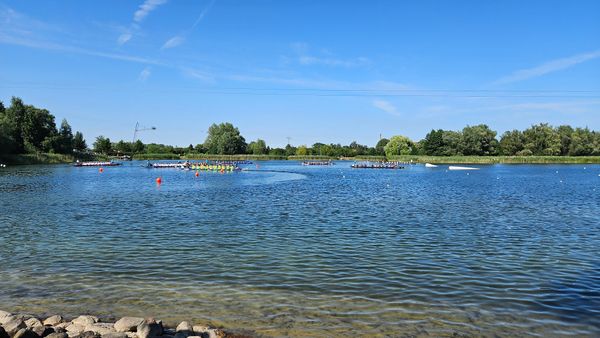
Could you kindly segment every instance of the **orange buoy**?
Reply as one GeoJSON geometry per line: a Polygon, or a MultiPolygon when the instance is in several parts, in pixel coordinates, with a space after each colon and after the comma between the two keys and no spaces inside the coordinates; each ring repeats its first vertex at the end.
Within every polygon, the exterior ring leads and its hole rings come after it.
{"type": "Polygon", "coordinates": [[[197,177],[199,176],[199,172],[197,170],[195,173],[196,178],[197,177]]]}
{"type": "Polygon", "coordinates": [[[157,177],[159,178],[156,178],[156,182],[157,184],[161,184],[162,182],[162,181],[161,177],[157,177]]]}
{"type": "Polygon", "coordinates": [[[225,171],[223,168],[219,171],[222,173],[226,172],[225,171]]]}
{"type": "Polygon", "coordinates": [[[103,168],[101,167],[98,169],[101,174],[103,172],[103,168]]]}

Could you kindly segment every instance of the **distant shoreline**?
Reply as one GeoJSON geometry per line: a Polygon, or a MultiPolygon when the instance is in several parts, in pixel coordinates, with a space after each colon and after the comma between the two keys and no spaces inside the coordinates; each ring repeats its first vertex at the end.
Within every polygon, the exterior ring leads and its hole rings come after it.
{"type": "MultiPolygon", "coordinates": [[[[441,164],[600,164],[600,156],[437,156],[415,155],[400,155],[386,159],[390,161],[441,164]]],[[[271,161],[275,160],[286,161],[327,160],[368,161],[385,161],[386,157],[380,156],[334,157],[328,156],[284,156],[262,155],[251,155],[245,154],[231,155],[188,154],[181,156],[170,154],[140,154],[132,156],[134,160],[168,160],[191,161],[198,160],[241,161],[245,160],[252,161],[271,161]]],[[[41,154],[31,154],[11,155],[0,159],[0,163],[12,165],[55,164],[73,163],[76,159],[72,156],[68,155],[40,153],[41,154]]],[[[97,160],[106,160],[107,156],[99,156],[97,160]]]]}

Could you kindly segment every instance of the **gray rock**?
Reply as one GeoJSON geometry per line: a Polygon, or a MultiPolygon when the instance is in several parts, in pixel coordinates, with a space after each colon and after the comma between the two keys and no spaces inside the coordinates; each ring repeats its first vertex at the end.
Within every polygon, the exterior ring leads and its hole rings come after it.
{"type": "Polygon", "coordinates": [[[101,338],[100,334],[97,333],[92,331],[86,331],[82,333],[77,337],[82,338],[101,338]]]}
{"type": "Polygon", "coordinates": [[[10,338],[8,334],[1,325],[0,327],[0,338],[10,338]]]}
{"type": "Polygon", "coordinates": [[[1,310],[0,311],[0,317],[9,316],[13,315],[12,314],[8,312],[1,310]]]}
{"type": "Polygon", "coordinates": [[[114,332],[110,333],[102,334],[102,338],[128,338],[127,333],[121,332],[114,332]]]}
{"type": "Polygon", "coordinates": [[[41,338],[37,334],[30,329],[26,328],[22,328],[12,337],[15,338],[41,338]]]}
{"type": "Polygon", "coordinates": [[[64,329],[70,325],[73,325],[69,322],[64,322],[54,325],[54,328],[57,329],[57,328],[64,329]]]}
{"type": "Polygon", "coordinates": [[[219,330],[215,329],[210,329],[208,330],[202,334],[202,337],[205,338],[218,338],[220,337],[219,330]]]}
{"type": "Polygon", "coordinates": [[[26,324],[28,328],[31,328],[39,326],[43,326],[43,323],[38,319],[34,317],[28,318],[30,319],[25,320],[25,324],[26,324]]]}
{"type": "Polygon", "coordinates": [[[135,332],[138,326],[139,325],[144,322],[144,319],[139,317],[124,317],[120,319],[114,324],[115,331],[120,332],[135,332]]]}
{"type": "Polygon", "coordinates": [[[45,337],[55,332],[55,331],[52,327],[44,326],[36,326],[32,328],[31,329],[31,330],[41,337],[45,337]]]}
{"type": "Polygon", "coordinates": [[[72,323],[65,328],[69,337],[73,337],[78,335],[84,332],[84,326],[78,324],[74,324],[72,323]]]}
{"type": "Polygon", "coordinates": [[[17,317],[9,313],[5,312],[2,313],[0,313],[0,325],[3,325],[9,321],[17,317]]]}
{"type": "Polygon", "coordinates": [[[20,319],[14,316],[10,317],[8,317],[9,319],[2,324],[2,325],[4,329],[11,337],[15,335],[20,329],[22,329],[26,328],[26,325],[23,320],[20,319]]]}
{"type": "Polygon", "coordinates": [[[71,321],[74,324],[80,325],[84,327],[87,325],[93,324],[97,322],[98,322],[98,318],[94,316],[84,315],[82,315],[71,321]]]}
{"type": "Polygon", "coordinates": [[[138,338],[148,338],[161,336],[163,333],[163,327],[161,322],[157,322],[152,320],[153,321],[145,321],[139,325],[138,324],[137,330],[137,334],[138,338]]]}
{"type": "Polygon", "coordinates": [[[64,318],[62,316],[58,315],[53,315],[55,316],[51,316],[44,320],[43,323],[44,325],[53,326],[63,322],[64,320],[64,318]]]}
{"type": "Polygon", "coordinates": [[[129,338],[138,338],[136,333],[134,332],[125,332],[126,336],[129,338]]]}
{"type": "Polygon", "coordinates": [[[193,328],[191,324],[187,321],[183,321],[177,326],[176,331],[177,332],[184,332],[186,331],[191,333],[192,335],[193,333],[193,328]]]}
{"type": "Polygon", "coordinates": [[[49,334],[46,338],[68,338],[68,336],[66,332],[57,332],[49,334]]]}
{"type": "Polygon", "coordinates": [[[110,323],[93,323],[95,324],[87,325],[84,330],[85,331],[91,331],[99,334],[102,335],[116,332],[115,327],[114,329],[114,324],[110,323]]]}

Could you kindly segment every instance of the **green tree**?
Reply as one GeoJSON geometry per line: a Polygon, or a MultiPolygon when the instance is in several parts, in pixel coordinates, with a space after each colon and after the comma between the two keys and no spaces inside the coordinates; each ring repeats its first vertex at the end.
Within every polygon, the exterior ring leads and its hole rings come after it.
{"type": "Polygon", "coordinates": [[[63,119],[60,128],[58,132],[58,138],[57,143],[56,152],[64,154],[69,154],[73,152],[74,146],[74,138],[71,127],[68,123],[66,119],[63,119]]]}
{"type": "Polygon", "coordinates": [[[215,124],[211,125],[208,131],[208,135],[204,143],[204,146],[209,154],[225,154],[229,155],[238,154],[242,154],[246,152],[246,148],[247,146],[245,140],[241,135],[238,129],[230,123],[222,123],[220,124],[215,124]]]}
{"type": "Polygon", "coordinates": [[[268,150],[265,141],[261,139],[257,139],[256,141],[251,142],[248,146],[248,152],[255,155],[260,155],[267,154],[268,150]]]}
{"type": "Polygon", "coordinates": [[[288,156],[292,156],[296,154],[296,147],[294,147],[289,144],[287,144],[285,148],[285,155],[288,156]]]}
{"type": "Polygon", "coordinates": [[[479,156],[496,155],[498,151],[498,142],[496,138],[496,132],[491,130],[488,126],[484,124],[473,126],[468,126],[463,129],[462,134],[461,151],[463,155],[474,155],[479,156]]]}
{"type": "Polygon", "coordinates": [[[46,109],[40,109],[27,104],[25,111],[26,110],[25,118],[22,125],[22,133],[25,143],[31,146],[38,151],[42,150],[45,151],[55,150],[58,146],[58,142],[59,140],[53,115],[46,109]]]}
{"type": "Polygon", "coordinates": [[[309,152],[307,146],[303,145],[297,147],[296,151],[296,155],[301,156],[305,156],[309,154],[309,152]]]}
{"type": "Polygon", "coordinates": [[[132,145],[130,142],[126,142],[122,140],[121,140],[115,144],[113,148],[119,154],[130,154],[132,151],[132,145]]]}
{"type": "Polygon", "coordinates": [[[26,114],[26,108],[22,100],[16,97],[12,97],[10,106],[5,113],[8,125],[8,131],[10,135],[9,137],[13,140],[13,149],[15,153],[25,153],[25,144],[23,136],[23,126],[26,114]]]}
{"type": "Polygon", "coordinates": [[[384,149],[387,144],[390,140],[386,138],[381,138],[377,143],[375,147],[375,151],[377,155],[383,156],[385,155],[385,151],[384,149]]]}
{"type": "Polygon", "coordinates": [[[594,155],[595,151],[594,146],[595,136],[593,132],[587,128],[576,128],[571,135],[570,146],[568,154],[572,156],[587,156],[594,155]]]}
{"type": "Polygon", "coordinates": [[[95,153],[96,152],[107,155],[111,153],[112,149],[112,145],[110,139],[103,136],[98,136],[93,145],[95,153]]]}
{"type": "Polygon", "coordinates": [[[144,143],[140,140],[138,139],[133,143],[132,150],[135,153],[142,153],[145,151],[145,147],[144,143]]]}
{"type": "Polygon", "coordinates": [[[73,149],[79,152],[83,152],[87,149],[87,145],[82,133],[78,131],[74,134],[73,141],[73,149]]]}
{"type": "Polygon", "coordinates": [[[518,130],[513,130],[511,131],[507,131],[501,136],[500,145],[499,143],[500,151],[501,155],[509,156],[513,156],[519,154],[524,148],[524,144],[525,140],[522,132],[518,130]]]}
{"type": "Polygon", "coordinates": [[[534,125],[523,132],[525,140],[525,145],[524,149],[530,152],[534,155],[543,155],[547,156],[554,155],[560,155],[561,147],[560,137],[556,130],[546,123],[542,123],[537,125],[534,125]]]}
{"type": "Polygon", "coordinates": [[[412,141],[407,137],[399,135],[396,136],[392,136],[389,141],[384,148],[386,156],[389,158],[395,155],[407,155],[411,154],[414,145],[412,141]]]}
{"type": "Polygon", "coordinates": [[[560,125],[556,130],[559,135],[560,139],[561,146],[560,147],[560,155],[564,156],[569,154],[570,150],[572,135],[574,131],[572,127],[567,125],[560,125]]]}

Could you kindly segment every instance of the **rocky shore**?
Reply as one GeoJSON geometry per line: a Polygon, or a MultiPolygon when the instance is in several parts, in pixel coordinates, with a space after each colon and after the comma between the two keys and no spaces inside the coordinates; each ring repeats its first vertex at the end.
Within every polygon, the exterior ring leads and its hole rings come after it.
{"type": "Polygon", "coordinates": [[[82,315],[69,320],[59,315],[54,315],[44,319],[38,318],[32,315],[24,314],[14,314],[0,310],[0,338],[244,338],[250,336],[229,333],[222,330],[201,325],[193,325],[186,321],[181,322],[176,328],[169,328],[163,325],[162,321],[152,318],[124,317],[115,322],[103,322],[97,317],[89,315],[82,315]]]}

